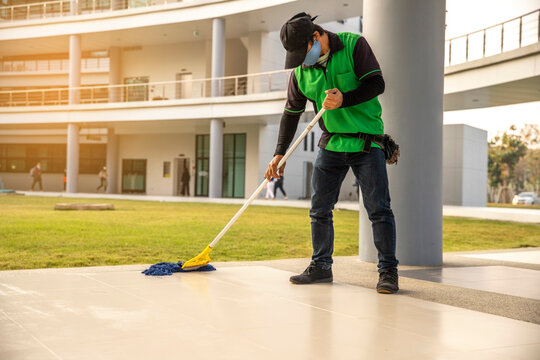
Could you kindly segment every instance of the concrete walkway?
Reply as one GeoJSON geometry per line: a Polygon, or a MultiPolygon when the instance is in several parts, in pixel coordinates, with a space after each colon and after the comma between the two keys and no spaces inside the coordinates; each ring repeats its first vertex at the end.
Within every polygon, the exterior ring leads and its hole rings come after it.
{"type": "MultiPolygon", "coordinates": [[[[208,203],[231,204],[236,204],[240,205],[244,203],[246,199],[235,199],[229,198],[213,199],[205,197],[185,197],[142,195],[87,193],[80,193],[72,194],[61,192],[41,192],[17,191],[18,194],[23,194],[27,196],[62,197],[66,198],[97,199],[137,200],[142,201],[208,203]]],[[[472,207],[450,206],[445,205],[443,208],[443,216],[463,217],[505,221],[512,221],[528,223],[540,223],[540,210],[532,209],[524,209],[481,207],[472,207]]],[[[252,202],[253,205],[278,206],[305,208],[309,209],[310,205],[310,200],[267,200],[257,199],[252,202]]],[[[341,201],[336,204],[336,209],[359,211],[359,205],[357,202],[345,201],[341,201]]]]}
{"type": "MultiPolygon", "coordinates": [[[[221,359],[390,359],[502,360],[513,359],[535,359],[540,353],[540,300],[476,289],[442,281],[423,280],[405,275],[409,271],[432,271],[438,268],[400,267],[400,292],[396,295],[380,295],[373,290],[378,277],[375,265],[361,262],[355,257],[336,257],[334,269],[334,283],[303,286],[293,285],[287,281],[290,276],[303,270],[310,259],[295,259],[253,262],[212,263],[218,271],[202,273],[178,273],[160,278],[143,276],[140,272],[149,265],[116,266],[58,269],[0,271],[0,359],[156,359],[160,358],[221,359]]],[[[479,267],[486,282],[492,275],[501,278],[501,268],[515,267],[510,263],[467,258],[455,253],[448,258],[445,253],[445,267],[438,270],[455,269],[471,274],[479,267]]],[[[538,283],[539,265],[517,264],[517,269],[534,268],[535,278],[529,278],[531,287],[538,283]]]]}

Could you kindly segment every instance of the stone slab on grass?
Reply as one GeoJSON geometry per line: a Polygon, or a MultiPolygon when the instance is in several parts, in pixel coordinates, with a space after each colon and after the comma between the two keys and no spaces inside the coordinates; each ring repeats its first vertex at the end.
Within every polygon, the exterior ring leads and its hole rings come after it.
{"type": "Polygon", "coordinates": [[[76,203],[56,203],[54,209],[57,210],[114,210],[114,205],[112,204],[104,204],[106,203],[98,204],[76,203]]]}

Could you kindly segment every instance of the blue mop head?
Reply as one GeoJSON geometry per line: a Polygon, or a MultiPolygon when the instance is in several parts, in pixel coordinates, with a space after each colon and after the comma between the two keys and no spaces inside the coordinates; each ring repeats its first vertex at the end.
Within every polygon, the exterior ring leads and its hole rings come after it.
{"type": "Polygon", "coordinates": [[[172,273],[181,272],[204,271],[213,271],[217,269],[209,264],[201,267],[195,270],[187,271],[182,269],[183,261],[176,262],[178,263],[161,262],[153,265],[149,268],[141,272],[142,273],[148,276],[159,276],[172,275],[172,273]]]}

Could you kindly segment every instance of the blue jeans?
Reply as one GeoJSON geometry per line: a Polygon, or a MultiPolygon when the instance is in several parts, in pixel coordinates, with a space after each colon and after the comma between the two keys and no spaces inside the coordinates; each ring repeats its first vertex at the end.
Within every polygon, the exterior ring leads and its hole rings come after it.
{"type": "Polygon", "coordinates": [[[315,164],[312,176],[312,193],[310,213],[313,251],[312,260],[316,265],[324,269],[330,269],[333,262],[332,257],[334,245],[333,210],[338,198],[341,185],[350,167],[351,167],[358,181],[363,197],[363,201],[373,228],[374,243],[378,253],[378,272],[397,269],[398,261],[395,256],[396,242],[396,233],[394,216],[391,209],[385,158],[382,149],[372,148],[370,153],[356,152],[352,153],[336,152],[320,149],[315,164]]]}

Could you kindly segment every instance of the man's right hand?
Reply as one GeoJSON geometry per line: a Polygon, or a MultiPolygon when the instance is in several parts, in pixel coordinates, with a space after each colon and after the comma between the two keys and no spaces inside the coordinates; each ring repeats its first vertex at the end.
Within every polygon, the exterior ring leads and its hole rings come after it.
{"type": "Polygon", "coordinates": [[[271,177],[278,179],[279,179],[282,174],[283,176],[285,166],[285,162],[279,169],[279,174],[278,171],[278,165],[280,161],[283,157],[282,155],[275,155],[274,157],[269,164],[265,173],[265,178],[270,181],[271,177]]]}

